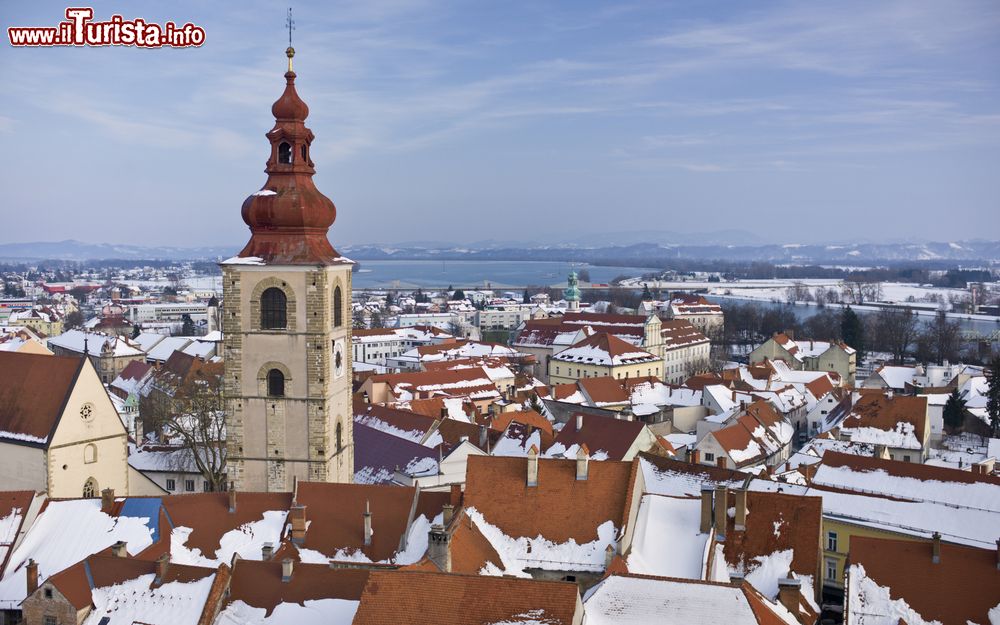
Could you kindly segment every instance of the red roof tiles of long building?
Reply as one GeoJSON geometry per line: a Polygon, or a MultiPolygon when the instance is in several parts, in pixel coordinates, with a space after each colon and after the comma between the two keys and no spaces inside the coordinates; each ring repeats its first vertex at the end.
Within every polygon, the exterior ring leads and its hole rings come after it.
{"type": "Polygon", "coordinates": [[[607,461],[589,463],[588,480],[576,480],[576,460],[538,459],[538,485],[529,487],[526,482],[528,458],[470,456],[468,460],[465,506],[475,508],[490,522],[510,537],[534,537],[539,535],[558,543],[574,539],[580,544],[598,539],[597,527],[610,519],[618,529],[623,528],[627,503],[632,485],[634,463],[607,461]]]}
{"type": "Polygon", "coordinates": [[[354,620],[354,625],[391,625],[424,624],[430,622],[454,625],[475,625],[523,622],[532,614],[534,621],[551,625],[570,625],[575,622],[578,603],[578,588],[574,583],[473,575],[411,571],[376,571],[371,573],[354,620]]]}

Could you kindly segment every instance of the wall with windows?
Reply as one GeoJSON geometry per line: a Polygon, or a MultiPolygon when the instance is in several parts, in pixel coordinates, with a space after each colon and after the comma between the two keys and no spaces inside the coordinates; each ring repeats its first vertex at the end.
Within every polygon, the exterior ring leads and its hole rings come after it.
{"type": "Polygon", "coordinates": [[[846,523],[842,521],[832,520],[824,516],[822,524],[822,560],[821,565],[822,585],[834,588],[843,588],[844,565],[849,553],[851,537],[858,536],[891,539],[920,541],[930,543],[929,539],[918,538],[910,535],[891,532],[846,523]]]}
{"type": "Polygon", "coordinates": [[[111,488],[120,496],[128,494],[127,432],[94,369],[89,366],[84,366],[70,395],[59,423],[51,439],[47,453],[48,493],[50,497],[80,497],[84,495],[84,485],[92,478],[98,489],[94,496],[100,496],[100,490],[111,488]]]}

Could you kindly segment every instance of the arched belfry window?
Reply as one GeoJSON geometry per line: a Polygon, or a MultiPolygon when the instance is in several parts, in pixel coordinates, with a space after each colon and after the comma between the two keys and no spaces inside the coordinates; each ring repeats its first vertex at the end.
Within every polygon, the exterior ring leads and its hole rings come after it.
{"type": "Polygon", "coordinates": [[[343,323],[343,300],[341,287],[337,286],[334,290],[333,300],[334,316],[334,327],[340,327],[343,323]]]}
{"type": "Polygon", "coordinates": [[[278,369],[270,369],[267,374],[267,390],[268,396],[275,397],[283,397],[285,394],[285,378],[283,373],[278,369]]]}
{"type": "Polygon", "coordinates": [[[342,424],[338,421],[336,428],[336,449],[338,453],[343,450],[342,429],[342,424]]]}
{"type": "Polygon", "coordinates": [[[292,164],[292,148],[290,144],[286,142],[281,142],[278,147],[278,162],[281,164],[292,164]]]}
{"type": "Polygon", "coordinates": [[[98,484],[95,478],[91,477],[86,480],[86,481],[83,487],[82,496],[85,498],[92,498],[98,496],[99,491],[98,484]]]}
{"type": "Polygon", "coordinates": [[[261,324],[263,329],[285,329],[287,326],[287,298],[284,292],[280,288],[272,287],[265,290],[261,297],[261,324]]]}

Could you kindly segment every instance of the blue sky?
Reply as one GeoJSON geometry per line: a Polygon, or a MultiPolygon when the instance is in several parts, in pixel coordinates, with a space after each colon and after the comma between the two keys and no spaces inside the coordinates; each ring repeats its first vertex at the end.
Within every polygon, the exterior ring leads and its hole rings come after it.
{"type": "MultiPolygon", "coordinates": [[[[331,237],[335,245],[367,242],[509,240],[556,241],[594,237],[608,231],[661,230],[691,233],[735,228],[774,242],[833,242],[854,240],[1000,238],[1000,3],[990,0],[822,2],[460,2],[411,0],[363,0],[356,2],[296,2],[298,91],[310,106],[318,187],[339,206],[331,237]]],[[[97,20],[116,12],[153,21],[193,22],[206,28],[207,42],[201,49],[15,49],[0,45],[0,181],[4,190],[0,242],[65,239],[174,245],[243,244],[247,234],[239,214],[243,198],[263,185],[271,104],[283,89],[285,2],[94,2],[97,20]]],[[[67,5],[38,0],[2,4],[2,26],[55,25],[67,5]]]]}

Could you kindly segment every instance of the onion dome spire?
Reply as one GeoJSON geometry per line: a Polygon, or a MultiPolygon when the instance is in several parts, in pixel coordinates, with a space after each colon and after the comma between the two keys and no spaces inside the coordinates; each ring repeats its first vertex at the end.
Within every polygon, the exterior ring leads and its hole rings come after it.
{"type": "Polygon", "coordinates": [[[334,203],[316,188],[312,178],[315,171],[310,151],[314,135],[304,124],[309,108],[297,93],[295,86],[296,75],[290,68],[294,50],[290,45],[286,52],[289,62],[284,91],[272,107],[276,125],[266,134],[272,148],[265,168],[268,178],[263,188],[248,197],[242,205],[242,216],[252,232],[251,239],[240,253],[239,257],[258,257],[270,264],[330,264],[344,261],[327,240],[327,232],[337,216],[334,203]]]}

